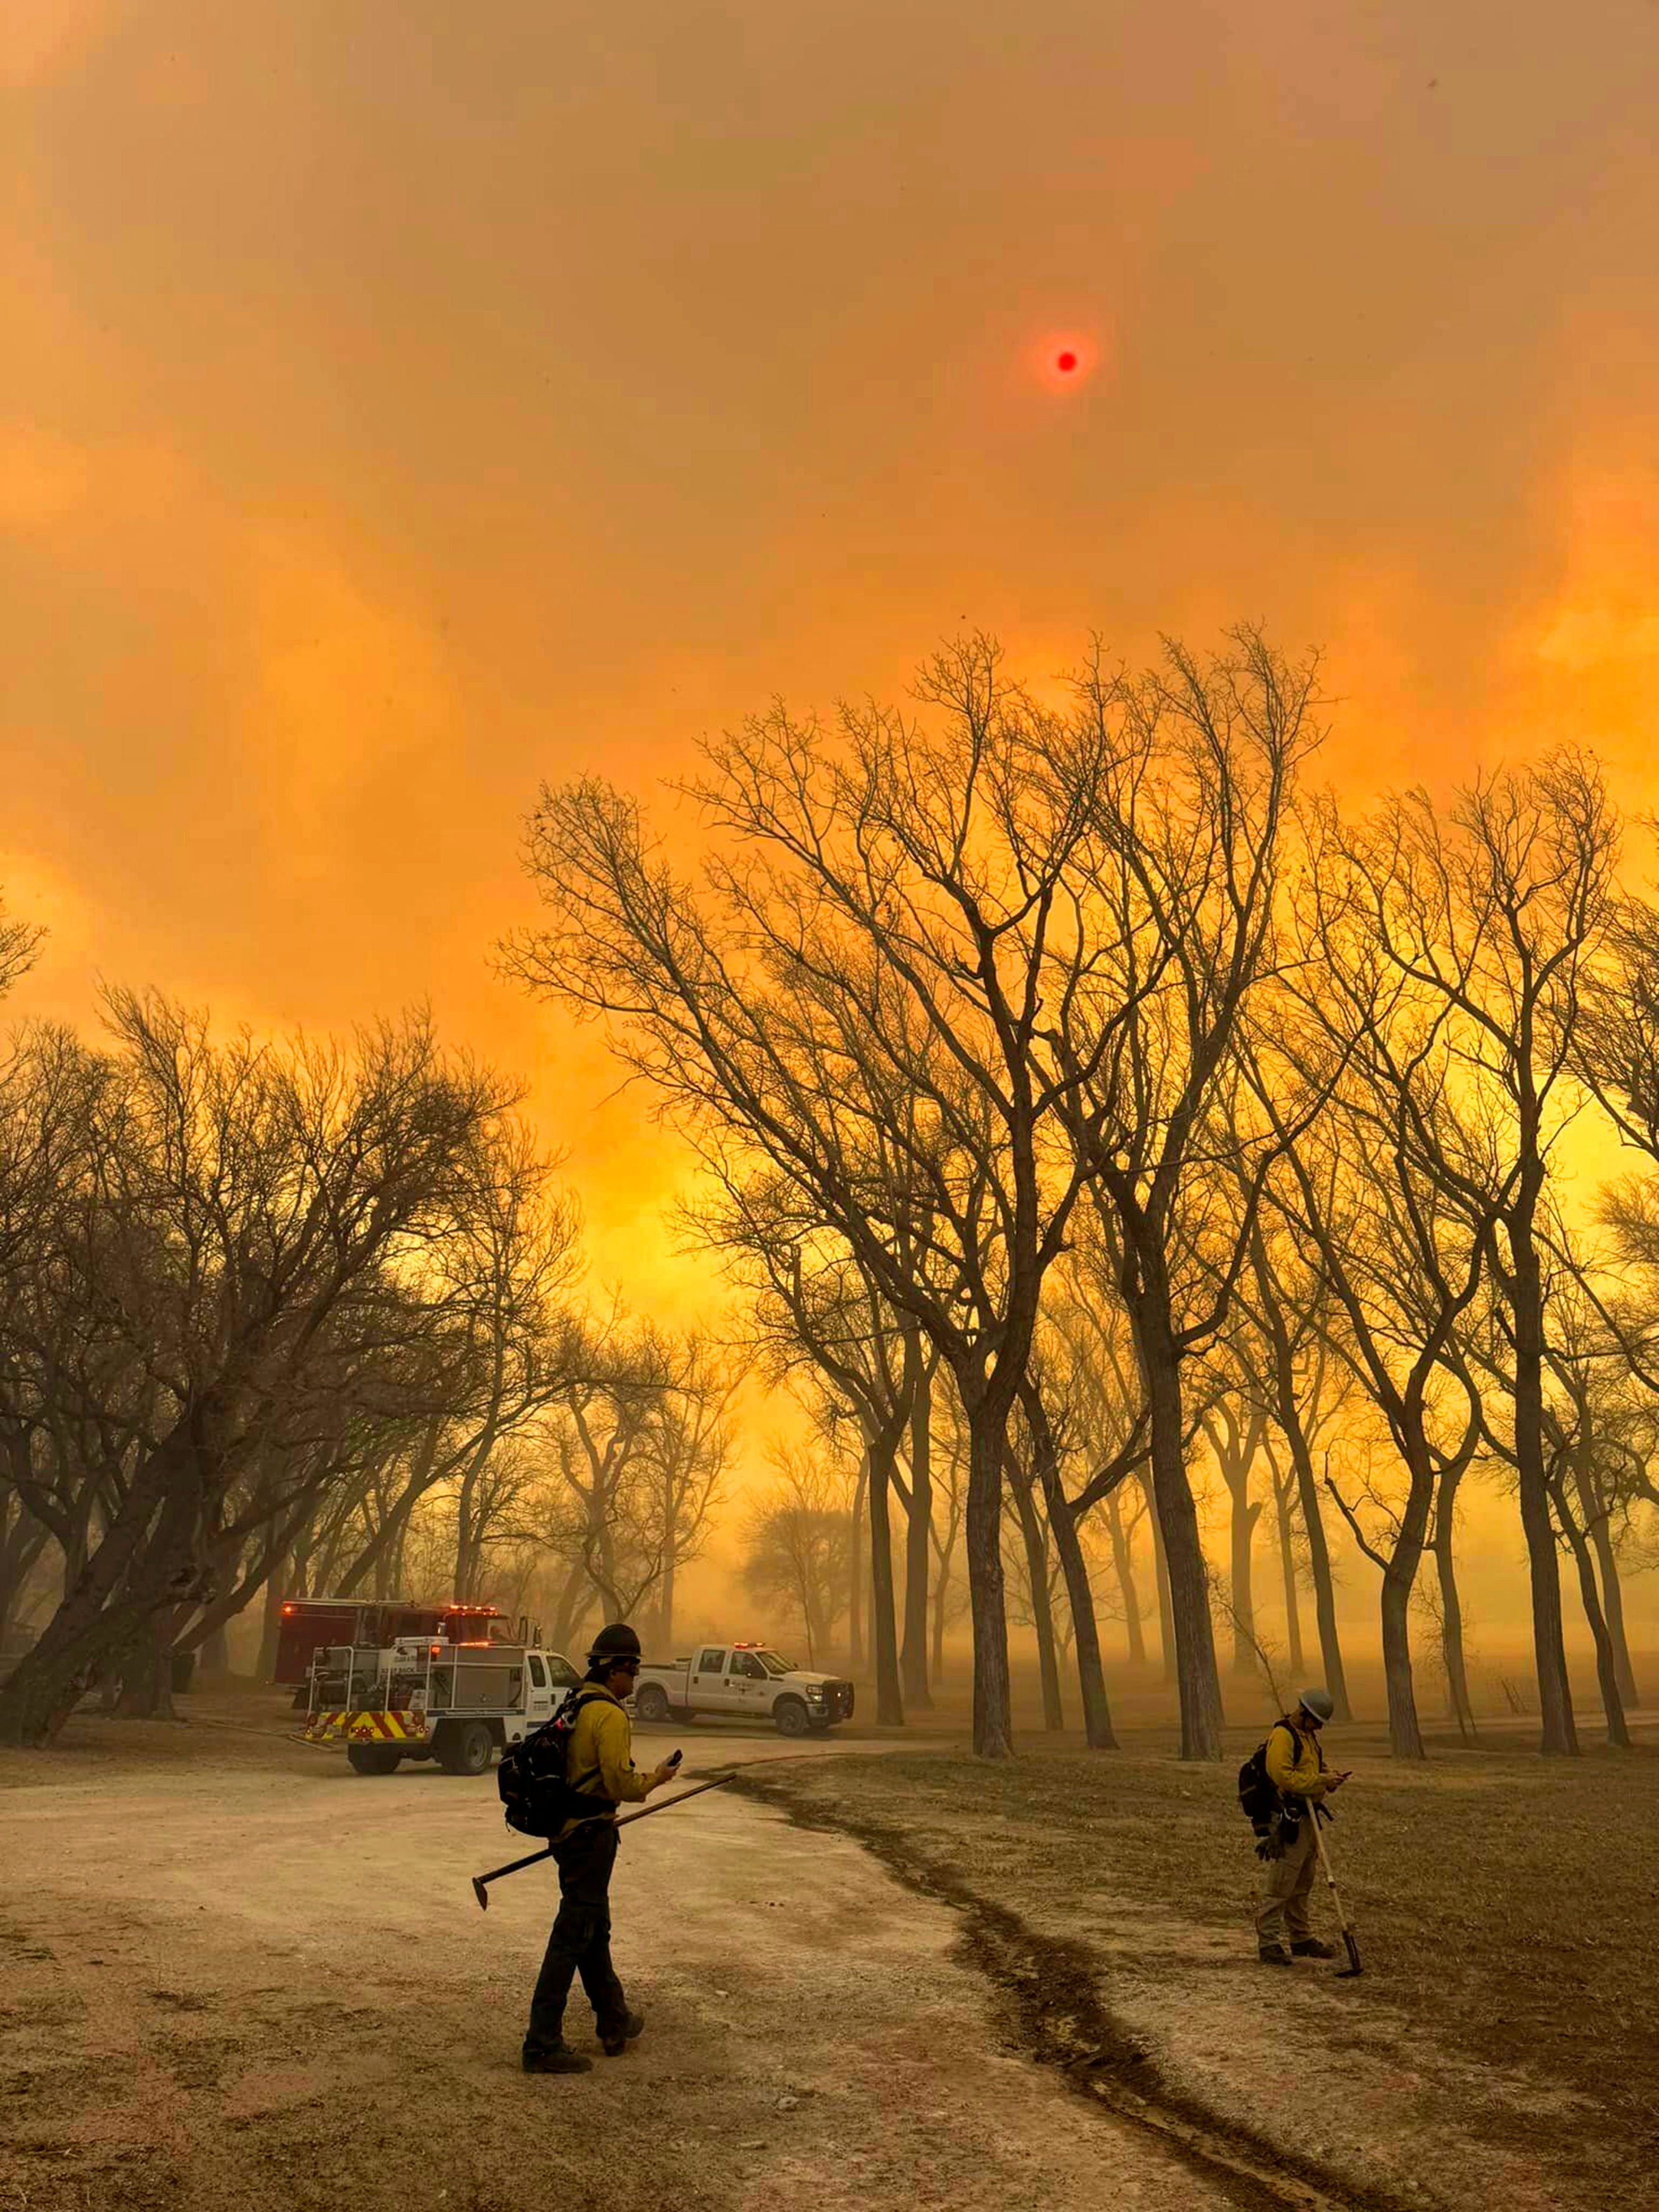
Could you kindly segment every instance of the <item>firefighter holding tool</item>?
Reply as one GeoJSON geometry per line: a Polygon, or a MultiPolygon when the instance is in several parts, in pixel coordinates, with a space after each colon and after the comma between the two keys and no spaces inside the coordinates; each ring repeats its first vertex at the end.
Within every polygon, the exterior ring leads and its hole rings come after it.
{"type": "Polygon", "coordinates": [[[619,1803],[641,1802],[678,1771],[678,1754],[643,1775],[632,1764],[632,1725],[623,1702],[631,1692],[642,1658],[639,1637],[626,1623],[601,1628],[589,1652],[586,1680],[567,1701],[566,1787],[587,1809],[566,1820],[550,1840],[560,1878],[561,1900],[532,2002],[521,2063],[527,2074],[577,2074],[590,2071],[591,2061],[569,2049],[563,2039],[563,2016],[572,1982],[578,1974],[594,2013],[601,2046],[606,2056],[619,2057],[644,2028],[643,2014],[630,2010],[611,1958],[610,1884],[619,1844],[615,1818],[619,1803]]]}
{"type": "Polygon", "coordinates": [[[1334,1715],[1334,1703],[1328,1689],[1315,1687],[1302,1692],[1298,1705],[1276,1722],[1257,1754],[1263,1796],[1274,1808],[1259,1826],[1263,1840],[1257,1849],[1267,1869],[1265,1891],[1255,1917],[1261,1962],[1286,1967],[1295,1957],[1329,1959],[1337,1955],[1334,1948],[1314,1935],[1309,1917],[1309,1896],[1320,1859],[1317,1826],[1325,1802],[1351,1776],[1327,1766],[1319,1742],[1320,1733],[1334,1715]]]}

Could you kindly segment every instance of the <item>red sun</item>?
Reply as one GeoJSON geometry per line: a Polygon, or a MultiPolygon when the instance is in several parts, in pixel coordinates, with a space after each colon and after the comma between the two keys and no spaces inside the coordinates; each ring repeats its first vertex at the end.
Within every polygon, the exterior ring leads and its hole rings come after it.
{"type": "Polygon", "coordinates": [[[1064,375],[1074,374],[1079,365],[1079,357],[1075,351],[1069,349],[1062,349],[1054,356],[1054,366],[1057,372],[1064,375]]]}

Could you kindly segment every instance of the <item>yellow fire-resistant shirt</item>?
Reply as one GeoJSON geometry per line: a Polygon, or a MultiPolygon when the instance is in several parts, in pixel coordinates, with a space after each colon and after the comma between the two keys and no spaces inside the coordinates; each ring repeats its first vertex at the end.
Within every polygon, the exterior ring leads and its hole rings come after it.
{"type": "Polygon", "coordinates": [[[1323,1798],[1330,1784],[1316,1736],[1296,1728],[1287,1717],[1276,1723],[1268,1735],[1264,1764],[1267,1778],[1283,1795],[1316,1801],[1323,1798]]]}
{"type": "MultiPolygon", "coordinates": [[[[623,1706],[599,1685],[587,1685],[571,1735],[566,1776],[577,1792],[623,1802],[642,1802],[648,1796],[647,1779],[636,1770],[631,1758],[631,1722],[623,1706]]],[[[568,1835],[579,1823],[572,1820],[562,1832],[568,1835]]]]}

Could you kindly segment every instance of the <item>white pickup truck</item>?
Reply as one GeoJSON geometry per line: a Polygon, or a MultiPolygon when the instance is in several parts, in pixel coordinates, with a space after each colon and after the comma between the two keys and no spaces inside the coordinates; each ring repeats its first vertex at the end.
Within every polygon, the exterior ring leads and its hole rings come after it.
{"type": "Polygon", "coordinates": [[[708,1714],[771,1720],[781,1734],[794,1736],[826,1730],[853,1716],[854,1686],[847,1680],[798,1669],[775,1651],[753,1643],[705,1648],[670,1662],[641,1665],[634,1693],[634,1709],[641,1721],[658,1723],[708,1714]]]}

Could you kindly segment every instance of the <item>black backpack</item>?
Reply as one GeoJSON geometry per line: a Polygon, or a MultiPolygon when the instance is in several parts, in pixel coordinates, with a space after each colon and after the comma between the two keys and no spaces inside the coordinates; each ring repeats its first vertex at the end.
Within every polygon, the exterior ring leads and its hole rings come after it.
{"type": "MultiPolygon", "coordinates": [[[[1267,1824],[1283,1808],[1283,1800],[1267,1778],[1267,1738],[1272,1733],[1272,1727],[1239,1769],[1239,1810],[1260,1837],[1267,1834],[1267,1824]]],[[[1283,1728],[1283,1721],[1274,1721],[1274,1728],[1283,1728]]]]}
{"type": "MultiPolygon", "coordinates": [[[[1267,1776],[1266,1767],[1267,1738],[1238,1770],[1238,1795],[1241,1809],[1258,1834],[1266,1834],[1275,1814],[1282,1813],[1288,1825],[1298,1825],[1302,1815],[1302,1800],[1285,1800],[1267,1776]]],[[[1316,1756],[1322,1771],[1324,1766],[1323,1754],[1315,1744],[1316,1756]]],[[[1329,1808],[1324,1808],[1322,1817],[1330,1818],[1329,1808]]],[[[1289,1727],[1283,1720],[1273,1726],[1289,1727]]],[[[1296,1730],[1289,1730],[1295,1739],[1296,1730]]]]}
{"type": "Polygon", "coordinates": [[[507,1825],[520,1833],[548,1841],[556,1837],[569,1819],[600,1816],[616,1810],[616,1802],[575,1788],[568,1772],[571,1733],[581,1708],[605,1694],[583,1686],[571,1691],[551,1719],[517,1743],[505,1748],[496,1769],[498,1790],[507,1825]]]}

